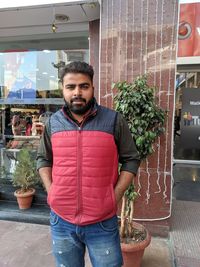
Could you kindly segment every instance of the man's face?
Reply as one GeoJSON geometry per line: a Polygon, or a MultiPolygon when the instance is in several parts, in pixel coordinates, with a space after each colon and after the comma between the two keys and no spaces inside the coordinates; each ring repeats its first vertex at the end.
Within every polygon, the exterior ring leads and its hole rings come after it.
{"type": "Polygon", "coordinates": [[[63,81],[63,93],[64,99],[68,106],[71,111],[72,112],[76,114],[83,114],[87,112],[90,102],[91,98],[92,100],[94,95],[94,90],[92,82],[89,77],[89,76],[79,73],[68,73],[64,76],[63,81]]]}

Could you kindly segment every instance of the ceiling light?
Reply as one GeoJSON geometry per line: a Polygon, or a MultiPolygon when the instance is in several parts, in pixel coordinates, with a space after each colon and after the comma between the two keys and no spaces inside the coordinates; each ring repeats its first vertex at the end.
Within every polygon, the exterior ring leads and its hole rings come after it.
{"type": "Polygon", "coordinates": [[[61,22],[65,22],[69,21],[69,17],[67,15],[63,14],[55,14],[55,20],[61,22]]]}
{"type": "Polygon", "coordinates": [[[57,28],[57,27],[54,22],[52,25],[52,32],[55,33],[57,28]]]}

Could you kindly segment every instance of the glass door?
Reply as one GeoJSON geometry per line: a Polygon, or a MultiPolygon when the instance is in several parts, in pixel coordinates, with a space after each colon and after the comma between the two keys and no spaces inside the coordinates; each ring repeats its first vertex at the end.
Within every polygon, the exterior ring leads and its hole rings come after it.
{"type": "Polygon", "coordinates": [[[188,161],[192,162],[200,161],[200,72],[180,72],[177,74],[176,85],[176,94],[175,107],[174,130],[174,162],[183,161],[188,161]]]}

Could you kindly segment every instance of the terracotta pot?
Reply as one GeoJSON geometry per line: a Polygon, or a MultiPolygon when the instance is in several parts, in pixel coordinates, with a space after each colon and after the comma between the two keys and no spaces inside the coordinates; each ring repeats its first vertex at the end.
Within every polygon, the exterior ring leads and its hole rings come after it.
{"type": "Polygon", "coordinates": [[[30,188],[27,192],[21,192],[21,189],[16,190],[14,193],[14,194],[17,198],[18,206],[19,204],[19,209],[27,209],[31,207],[33,196],[35,194],[35,190],[34,188],[30,188]]]}
{"type": "Polygon", "coordinates": [[[151,238],[150,234],[149,233],[145,227],[143,225],[133,222],[134,228],[141,230],[144,228],[147,233],[146,239],[140,242],[136,243],[124,244],[126,243],[121,243],[121,246],[124,264],[123,263],[123,267],[140,267],[145,248],[150,244],[151,238]]]}

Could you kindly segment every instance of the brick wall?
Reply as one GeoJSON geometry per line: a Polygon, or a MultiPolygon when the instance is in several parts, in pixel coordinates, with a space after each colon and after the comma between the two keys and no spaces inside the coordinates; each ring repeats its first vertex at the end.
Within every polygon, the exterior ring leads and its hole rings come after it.
{"type": "Polygon", "coordinates": [[[132,81],[136,76],[146,73],[150,84],[158,88],[157,94],[159,103],[164,109],[168,110],[168,116],[166,122],[166,133],[160,138],[154,148],[155,152],[147,161],[142,164],[140,170],[136,179],[137,189],[140,195],[136,202],[136,207],[135,218],[147,220],[169,217],[170,212],[170,208],[172,177],[172,131],[175,89],[174,91],[176,60],[177,23],[178,19],[178,1],[172,0],[145,0],[141,1],[131,0],[102,0],[101,10],[100,27],[100,89],[99,102],[103,105],[113,108],[113,92],[111,89],[112,82],[116,82],[122,80],[132,81]]]}

